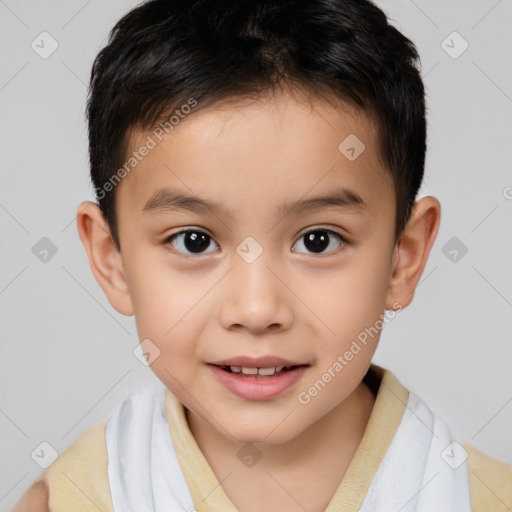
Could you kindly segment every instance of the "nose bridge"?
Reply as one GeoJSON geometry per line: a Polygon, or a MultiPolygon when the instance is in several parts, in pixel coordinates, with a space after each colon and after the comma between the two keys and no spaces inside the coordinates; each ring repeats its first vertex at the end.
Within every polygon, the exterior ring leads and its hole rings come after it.
{"type": "Polygon", "coordinates": [[[277,276],[279,265],[272,256],[272,251],[264,249],[253,237],[247,237],[236,249],[236,254],[233,261],[234,267],[229,274],[228,285],[230,289],[225,295],[221,310],[222,320],[224,327],[228,328],[233,325],[244,326],[251,330],[260,331],[272,326],[278,325],[282,327],[290,321],[291,313],[287,299],[286,288],[277,276]]]}
{"type": "Polygon", "coordinates": [[[272,251],[269,249],[264,249],[253,237],[248,237],[236,248],[237,256],[235,260],[234,278],[239,280],[238,293],[237,300],[253,303],[255,308],[260,309],[262,304],[266,304],[270,307],[276,300],[276,294],[280,294],[274,274],[270,270],[272,267],[272,251]]]}

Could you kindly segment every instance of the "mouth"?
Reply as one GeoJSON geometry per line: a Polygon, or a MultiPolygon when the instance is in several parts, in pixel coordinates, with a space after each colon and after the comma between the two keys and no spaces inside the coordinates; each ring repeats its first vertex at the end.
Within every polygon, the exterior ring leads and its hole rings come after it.
{"type": "Polygon", "coordinates": [[[255,401],[268,400],[276,397],[283,393],[285,390],[289,390],[299,381],[306,370],[311,365],[307,364],[272,367],[244,367],[229,365],[206,364],[211,370],[218,383],[222,384],[230,392],[238,397],[255,401]]]}
{"type": "Polygon", "coordinates": [[[308,366],[306,365],[276,366],[277,367],[246,367],[226,365],[214,365],[226,372],[234,374],[241,377],[270,377],[277,376],[303,366],[308,366]]]}

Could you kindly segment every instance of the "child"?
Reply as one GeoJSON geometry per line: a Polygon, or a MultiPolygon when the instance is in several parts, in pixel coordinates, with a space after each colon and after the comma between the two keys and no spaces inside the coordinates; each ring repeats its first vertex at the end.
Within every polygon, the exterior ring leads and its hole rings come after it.
{"type": "Polygon", "coordinates": [[[415,200],[423,178],[426,143],[424,88],[417,66],[415,45],[389,24],[383,12],[367,0],[237,0],[151,0],[128,13],[114,27],[108,44],[94,60],[88,106],[91,175],[99,205],[85,201],[78,209],[77,226],[94,274],[113,307],[124,315],[135,315],[143,355],[162,384],[130,395],[110,415],[84,433],[41,476],[18,504],[17,510],[146,512],[153,511],[232,511],[499,512],[512,508],[512,468],[467,444],[415,394],[408,391],[390,371],[371,363],[383,326],[411,302],[440,225],[440,204],[433,196],[415,200]]]}

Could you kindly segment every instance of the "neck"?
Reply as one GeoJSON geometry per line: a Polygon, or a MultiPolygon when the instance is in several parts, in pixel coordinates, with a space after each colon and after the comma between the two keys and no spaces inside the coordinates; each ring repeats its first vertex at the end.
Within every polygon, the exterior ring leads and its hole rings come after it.
{"type": "MultiPolygon", "coordinates": [[[[236,505],[243,503],[242,493],[247,491],[248,479],[254,485],[261,485],[265,488],[264,482],[268,480],[269,473],[285,486],[304,485],[311,485],[311,475],[318,475],[319,482],[311,487],[322,486],[325,490],[326,500],[332,496],[343,478],[362,438],[375,401],[375,396],[365,383],[360,383],[352,393],[340,404],[296,437],[286,443],[266,445],[257,444],[265,464],[257,464],[250,468],[250,480],[245,473],[240,473],[240,479],[232,476],[221,485],[236,505]],[[235,497],[240,497],[237,504],[235,497]]],[[[233,472],[233,458],[241,446],[222,436],[212,429],[192,412],[185,408],[186,417],[193,436],[220,483],[229,474],[233,472]]]]}

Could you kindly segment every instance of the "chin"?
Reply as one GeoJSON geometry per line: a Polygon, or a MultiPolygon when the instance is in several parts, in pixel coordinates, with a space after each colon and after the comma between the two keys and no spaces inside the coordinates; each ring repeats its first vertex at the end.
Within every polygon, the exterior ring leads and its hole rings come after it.
{"type": "Polygon", "coordinates": [[[252,422],[250,426],[231,423],[228,430],[231,435],[230,440],[238,443],[245,444],[276,445],[288,442],[301,433],[298,429],[291,430],[289,424],[285,427],[282,418],[270,421],[266,421],[252,422]]]}
{"type": "Polygon", "coordinates": [[[269,436],[264,433],[254,434],[247,433],[247,434],[234,437],[231,440],[243,445],[251,444],[263,446],[264,445],[270,446],[275,445],[279,445],[287,442],[294,438],[291,436],[269,436]]]}

